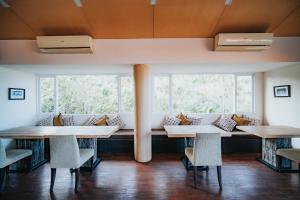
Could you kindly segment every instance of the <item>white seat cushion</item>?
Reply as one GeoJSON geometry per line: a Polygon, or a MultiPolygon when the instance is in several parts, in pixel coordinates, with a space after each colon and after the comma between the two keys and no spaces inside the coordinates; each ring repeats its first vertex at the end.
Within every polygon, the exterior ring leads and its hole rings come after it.
{"type": "Polygon", "coordinates": [[[22,149],[10,149],[12,150],[7,150],[6,153],[6,158],[3,163],[1,161],[0,166],[0,168],[2,168],[12,164],[22,159],[31,155],[32,155],[32,150],[22,149]]]}
{"type": "Polygon", "coordinates": [[[194,165],[194,159],[193,148],[185,148],[185,155],[188,157],[189,161],[193,164],[191,165],[194,165]]]}
{"type": "Polygon", "coordinates": [[[278,149],[277,151],[277,155],[287,158],[294,161],[298,163],[300,163],[300,149],[278,149]]]}
{"type": "Polygon", "coordinates": [[[80,165],[82,165],[91,158],[94,154],[94,149],[79,149],[80,155],[80,165]]]}

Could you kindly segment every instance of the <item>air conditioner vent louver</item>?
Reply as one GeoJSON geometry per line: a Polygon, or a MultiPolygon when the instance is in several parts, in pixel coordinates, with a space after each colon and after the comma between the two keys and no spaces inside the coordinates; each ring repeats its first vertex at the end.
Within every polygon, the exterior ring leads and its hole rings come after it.
{"type": "Polygon", "coordinates": [[[214,50],[217,51],[259,51],[264,50],[269,48],[273,41],[273,33],[221,33],[215,36],[214,45],[214,50]]]}
{"type": "Polygon", "coordinates": [[[89,36],[37,36],[37,43],[39,48],[42,53],[54,53],[52,54],[58,53],[56,54],[63,53],[67,54],[70,53],[93,53],[93,39],[89,36]]]}

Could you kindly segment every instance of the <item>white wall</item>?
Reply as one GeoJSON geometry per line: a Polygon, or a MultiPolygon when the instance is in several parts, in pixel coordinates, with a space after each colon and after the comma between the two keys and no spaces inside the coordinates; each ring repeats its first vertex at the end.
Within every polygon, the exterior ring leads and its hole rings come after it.
{"type": "MultiPolygon", "coordinates": [[[[12,70],[0,67],[0,130],[22,126],[28,125],[32,125],[36,120],[36,76],[33,74],[12,70]],[[8,88],[24,88],[26,91],[26,100],[8,100],[8,88]]],[[[12,144],[11,140],[6,140],[7,146],[12,144]]]]}
{"type": "Polygon", "coordinates": [[[144,39],[98,39],[94,40],[94,44],[95,50],[93,54],[46,54],[40,53],[35,40],[0,40],[0,64],[80,64],[84,65],[91,64],[137,64],[141,63],[152,64],[171,63],[184,64],[207,63],[247,63],[270,62],[299,62],[300,58],[299,54],[300,50],[300,37],[275,37],[270,49],[264,51],[248,52],[217,52],[213,51],[213,38],[184,38],[144,39]]]}
{"type": "MultiPolygon", "coordinates": [[[[264,122],[269,125],[285,125],[300,128],[300,63],[293,65],[275,70],[269,71],[264,74],[265,96],[264,105],[264,122]],[[273,92],[273,86],[277,86],[279,85],[291,85],[291,97],[287,98],[275,98],[273,92]]],[[[300,148],[300,139],[293,139],[293,146],[299,148],[300,148]]]]}

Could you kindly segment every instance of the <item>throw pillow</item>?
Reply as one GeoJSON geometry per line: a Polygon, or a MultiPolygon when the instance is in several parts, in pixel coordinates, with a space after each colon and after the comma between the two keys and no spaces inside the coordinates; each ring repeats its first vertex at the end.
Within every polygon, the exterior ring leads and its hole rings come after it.
{"type": "Polygon", "coordinates": [[[37,124],[37,126],[53,126],[53,116],[48,116],[47,118],[40,120],[37,124]]]}
{"type": "Polygon", "coordinates": [[[95,116],[91,116],[87,121],[82,124],[82,126],[91,126],[95,125],[95,124],[98,120],[95,116]]]}
{"type": "Polygon", "coordinates": [[[232,132],[237,124],[235,121],[228,117],[223,117],[225,118],[220,119],[219,123],[219,127],[224,130],[227,131],[231,132],[231,130],[232,132]]]}
{"type": "Polygon", "coordinates": [[[69,117],[64,117],[63,120],[63,125],[66,126],[75,126],[75,123],[74,116],[67,116],[69,117]]]}
{"type": "Polygon", "coordinates": [[[99,126],[107,126],[107,120],[110,118],[106,115],[103,116],[97,120],[94,124],[94,125],[99,126]]]}
{"type": "Polygon", "coordinates": [[[62,115],[60,112],[59,115],[55,116],[53,119],[53,126],[63,126],[64,124],[62,117],[62,115]]]}
{"type": "Polygon", "coordinates": [[[201,125],[202,119],[203,118],[195,117],[188,117],[188,120],[192,121],[191,122],[190,126],[191,125],[201,125]]]}
{"type": "Polygon", "coordinates": [[[245,126],[249,125],[249,124],[251,121],[244,118],[237,116],[239,115],[234,114],[232,118],[237,124],[237,126],[245,126]]]}
{"type": "Polygon", "coordinates": [[[193,122],[191,121],[186,117],[188,116],[186,116],[181,113],[176,117],[180,120],[180,125],[189,125],[193,122]]]}
{"type": "Polygon", "coordinates": [[[166,125],[168,126],[169,125],[178,125],[180,124],[180,120],[177,118],[173,116],[166,115],[161,125],[162,127],[166,125]]]}
{"type": "Polygon", "coordinates": [[[114,118],[110,118],[107,120],[107,124],[110,126],[119,126],[120,129],[124,128],[126,125],[121,118],[120,115],[115,116],[114,118]]]}

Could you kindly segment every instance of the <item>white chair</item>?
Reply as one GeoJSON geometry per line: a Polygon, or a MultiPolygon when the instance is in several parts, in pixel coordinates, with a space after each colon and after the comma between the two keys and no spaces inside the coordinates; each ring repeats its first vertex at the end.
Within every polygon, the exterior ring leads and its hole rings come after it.
{"type": "Polygon", "coordinates": [[[50,159],[51,175],[51,179],[50,192],[53,192],[53,190],[56,174],[56,168],[65,168],[74,169],[76,175],[75,184],[75,192],[78,192],[79,177],[80,167],[81,166],[90,159],[91,163],[91,171],[92,169],[93,161],[94,149],[79,149],[79,148],[76,137],[72,135],[73,136],[52,136],[49,138],[50,144],[50,159]]]}
{"type": "MultiPolygon", "coordinates": [[[[28,159],[29,165],[31,161],[32,150],[22,149],[12,149],[6,150],[4,145],[1,139],[0,140],[0,192],[2,192],[5,186],[6,177],[8,172],[9,172],[9,167],[10,165],[19,161],[24,158],[28,157],[28,159]]],[[[29,166],[28,164],[28,168],[30,168],[30,164],[29,166]]]]}
{"type": "Polygon", "coordinates": [[[217,170],[219,186],[222,191],[221,167],[222,163],[221,144],[221,135],[217,133],[197,133],[194,142],[194,146],[191,148],[186,148],[185,151],[186,156],[194,167],[194,185],[196,189],[197,175],[197,166],[217,166],[217,170]]]}

